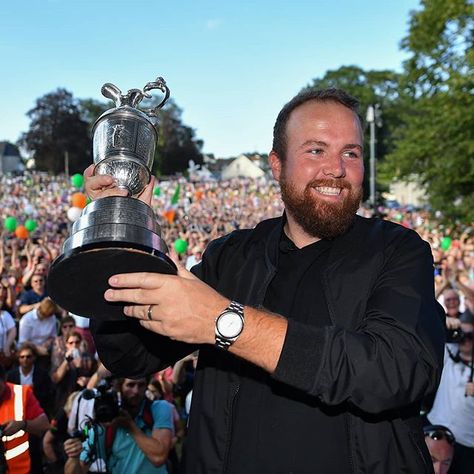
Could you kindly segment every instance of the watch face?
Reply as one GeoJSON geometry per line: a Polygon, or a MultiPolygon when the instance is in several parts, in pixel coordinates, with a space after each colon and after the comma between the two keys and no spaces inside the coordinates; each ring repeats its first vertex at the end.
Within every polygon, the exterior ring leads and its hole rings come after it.
{"type": "Polygon", "coordinates": [[[216,326],[218,331],[222,337],[227,338],[233,338],[237,336],[241,333],[243,326],[243,322],[240,316],[236,313],[232,311],[226,311],[219,316],[216,326]]]}

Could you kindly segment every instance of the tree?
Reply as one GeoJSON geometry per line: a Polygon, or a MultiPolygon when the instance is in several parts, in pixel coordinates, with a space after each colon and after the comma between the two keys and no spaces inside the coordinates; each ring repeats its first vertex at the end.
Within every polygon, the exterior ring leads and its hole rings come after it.
{"type": "Polygon", "coordinates": [[[402,123],[394,134],[394,148],[386,158],[385,171],[395,178],[408,179],[414,177],[424,185],[433,209],[442,210],[446,219],[463,221],[469,223],[474,220],[474,120],[474,77],[473,70],[474,56],[473,43],[474,21],[474,5],[468,0],[422,0],[420,10],[411,13],[409,32],[402,42],[402,48],[412,54],[404,64],[404,72],[401,83],[400,116],[402,123]]]}
{"type": "Polygon", "coordinates": [[[65,172],[65,154],[68,153],[69,161],[69,169],[71,173],[80,172],[91,163],[91,142],[88,132],[88,124],[81,119],[78,106],[71,93],[64,89],[59,89],[36,100],[36,106],[27,113],[31,121],[29,131],[24,134],[20,140],[21,145],[27,150],[32,152],[38,170],[49,171],[53,173],[65,172]]]}
{"type": "Polygon", "coordinates": [[[182,111],[173,100],[169,100],[163,108],[159,110],[158,114],[159,120],[159,136],[155,156],[153,170],[155,173],[167,175],[185,171],[188,167],[189,160],[193,160],[195,164],[203,164],[203,157],[201,151],[204,141],[196,139],[194,130],[190,127],[182,123],[181,115],[182,111]]]}
{"type": "Polygon", "coordinates": [[[114,107],[112,100],[107,103],[92,99],[86,98],[88,99],[79,99],[78,103],[81,119],[88,124],[90,132],[91,134],[93,126],[98,118],[107,110],[114,107]]]}
{"type": "MultiPolygon", "coordinates": [[[[366,71],[356,66],[343,66],[338,69],[329,71],[320,79],[315,79],[303,90],[314,89],[337,88],[342,89],[359,100],[360,104],[359,110],[363,120],[369,105],[379,104],[383,114],[382,126],[377,129],[377,136],[376,151],[377,163],[381,163],[385,155],[393,148],[392,133],[400,124],[399,115],[399,74],[389,70],[376,71],[372,70],[366,71]]],[[[368,197],[368,187],[369,173],[366,171],[364,182],[364,198],[368,197]]],[[[364,152],[365,168],[369,170],[369,153],[364,152]]],[[[364,127],[364,140],[367,144],[369,140],[368,127],[364,127]]],[[[378,191],[383,189],[379,182],[378,191]]]]}

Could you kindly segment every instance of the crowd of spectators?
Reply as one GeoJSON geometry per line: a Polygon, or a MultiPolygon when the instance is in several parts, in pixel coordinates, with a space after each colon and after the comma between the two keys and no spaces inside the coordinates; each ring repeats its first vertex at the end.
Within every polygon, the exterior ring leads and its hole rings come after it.
{"type": "MultiPolygon", "coordinates": [[[[27,173],[20,176],[0,176],[0,364],[7,370],[6,379],[13,383],[31,385],[38,401],[50,420],[51,426],[44,436],[31,443],[30,453],[34,462],[32,472],[41,472],[42,463],[49,463],[50,472],[62,472],[66,458],[62,445],[67,436],[69,417],[69,431],[83,428],[71,422],[70,413],[78,421],[78,400],[83,390],[95,387],[109,375],[98,359],[88,327],[88,319],[69,314],[48,297],[46,284],[49,266],[60,253],[63,242],[69,235],[71,224],[67,217],[72,195],[78,191],[65,176],[52,176],[42,173],[27,173]],[[36,221],[36,229],[25,238],[20,238],[3,227],[4,220],[12,215],[20,224],[28,219],[36,221]]],[[[391,209],[381,207],[376,212],[383,217],[415,230],[431,245],[435,264],[434,268],[436,295],[445,310],[448,330],[459,332],[447,346],[446,363],[453,365],[449,380],[441,380],[442,400],[438,396],[434,402],[435,412],[429,413],[434,400],[428,402],[426,423],[446,428],[463,447],[474,450],[474,397],[472,350],[474,299],[474,242],[471,227],[441,225],[437,216],[427,211],[403,208],[391,209]],[[458,394],[453,398],[456,368],[463,366],[463,375],[459,381],[458,394]],[[471,420],[470,427],[464,421],[471,420]]],[[[199,262],[208,241],[237,229],[253,227],[261,220],[279,215],[283,212],[277,184],[270,179],[193,182],[180,178],[158,183],[154,192],[153,207],[161,227],[162,236],[173,254],[188,268],[199,262]],[[174,245],[178,239],[186,245],[174,245]]],[[[167,464],[169,472],[176,472],[192,389],[192,376],[196,353],[147,380],[146,395],[150,400],[165,400],[171,408],[173,421],[172,438],[167,464]]],[[[444,433],[438,429],[429,431],[430,443],[438,440],[432,433],[444,433]]],[[[369,217],[373,211],[361,207],[360,214],[369,217]]]]}

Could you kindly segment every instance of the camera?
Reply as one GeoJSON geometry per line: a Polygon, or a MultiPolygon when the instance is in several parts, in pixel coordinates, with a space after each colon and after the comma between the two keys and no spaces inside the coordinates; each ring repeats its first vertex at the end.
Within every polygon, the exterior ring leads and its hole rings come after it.
{"type": "Polygon", "coordinates": [[[471,332],[465,332],[460,328],[456,328],[454,329],[447,329],[446,332],[446,341],[449,343],[461,343],[473,339],[473,333],[471,332]]]}
{"type": "Polygon", "coordinates": [[[98,384],[96,388],[84,390],[82,397],[86,400],[94,399],[94,422],[101,423],[105,423],[110,422],[119,415],[119,413],[121,402],[119,395],[111,386],[110,380],[105,379],[98,384]]]}

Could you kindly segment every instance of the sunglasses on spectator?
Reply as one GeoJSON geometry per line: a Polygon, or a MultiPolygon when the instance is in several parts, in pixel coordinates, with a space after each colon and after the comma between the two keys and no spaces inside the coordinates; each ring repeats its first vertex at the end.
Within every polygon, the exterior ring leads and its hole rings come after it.
{"type": "Polygon", "coordinates": [[[75,326],[72,324],[65,324],[60,327],[64,328],[72,328],[75,326]]]}
{"type": "Polygon", "coordinates": [[[445,302],[452,301],[459,301],[459,298],[454,297],[452,298],[445,298],[445,302]]]}
{"type": "Polygon", "coordinates": [[[448,429],[444,427],[436,426],[429,426],[424,428],[424,434],[434,440],[446,440],[449,444],[453,445],[455,441],[455,438],[452,432],[448,429]]]}
{"type": "Polygon", "coordinates": [[[21,355],[20,354],[19,359],[29,359],[33,357],[33,355],[29,354],[27,355],[21,355]]]}
{"type": "Polygon", "coordinates": [[[36,279],[32,280],[32,283],[39,283],[44,281],[44,279],[36,279]]]}
{"type": "Polygon", "coordinates": [[[67,344],[80,344],[81,341],[79,340],[74,340],[70,341],[67,341],[67,344]]]}

